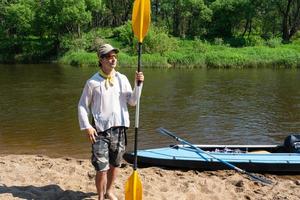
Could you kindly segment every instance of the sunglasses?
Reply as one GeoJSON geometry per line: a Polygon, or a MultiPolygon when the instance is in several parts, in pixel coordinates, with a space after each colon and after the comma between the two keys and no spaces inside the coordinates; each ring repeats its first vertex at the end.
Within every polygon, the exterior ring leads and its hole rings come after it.
{"type": "Polygon", "coordinates": [[[102,57],[105,58],[109,60],[115,58],[113,59],[117,59],[118,58],[117,54],[109,54],[102,57]]]}

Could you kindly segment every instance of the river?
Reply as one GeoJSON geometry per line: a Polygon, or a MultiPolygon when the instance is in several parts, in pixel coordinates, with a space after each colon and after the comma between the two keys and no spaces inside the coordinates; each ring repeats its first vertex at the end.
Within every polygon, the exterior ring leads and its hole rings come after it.
{"type": "MultiPolygon", "coordinates": [[[[145,79],[141,100],[138,149],[158,147],[176,143],[172,139],[158,133],[156,129],[160,127],[166,128],[192,143],[211,144],[281,144],[286,136],[292,133],[300,132],[300,70],[278,69],[144,69],[145,79]]],[[[60,157],[69,156],[79,158],[89,158],[90,145],[84,133],[79,130],[77,115],[77,104],[86,80],[96,72],[98,68],[88,67],[76,67],[52,64],[40,64],[36,65],[0,65],[0,154],[42,154],[54,157],[60,157]]],[[[128,150],[133,149],[135,109],[130,107],[131,117],[131,127],[128,132],[128,150]]],[[[135,69],[131,68],[119,68],[120,72],[126,74],[132,83],[135,69]]]]}

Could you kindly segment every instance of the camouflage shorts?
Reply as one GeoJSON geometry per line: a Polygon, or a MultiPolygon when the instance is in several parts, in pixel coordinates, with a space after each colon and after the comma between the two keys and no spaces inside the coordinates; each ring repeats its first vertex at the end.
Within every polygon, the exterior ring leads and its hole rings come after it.
{"type": "Polygon", "coordinates": [[[124,152],[125,154],[126,138],[126,128],[124,127],[113,127],[103,132],[99,132],[97,138],[96,136],[96,141],[92,146],[92,159],[91,157],[92,165],[95,167],[96,171],[105,171],[109,169],[109,165],[111,165],[115,167],[119,167],[121,163],[124,152]]]}

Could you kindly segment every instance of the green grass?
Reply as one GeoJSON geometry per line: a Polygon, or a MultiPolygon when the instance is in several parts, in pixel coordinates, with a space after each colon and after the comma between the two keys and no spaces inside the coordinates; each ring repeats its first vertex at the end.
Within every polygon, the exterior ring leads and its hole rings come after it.
{"type": "MultiPolygon", "coordinates": [[[[254,68],[267,67],[290,68],[300,68],[300,46],[298,43],[285,45],[278,45],[274,47],[265,46],[261,46],[238,48],[234,48],[223,45],[213,45],[199,41],[179,41],[179,48],[169,51],[167,51],[162,54],[154,53],[156,54],[142,54],[142,63],[143,67],[150,67],[154,68],[161,67],[169,68],[169,67],[192,68],[254,68]]],[[[89,53],[83,50],[67,52],[59,61],[61,63],[79,66],[97,66],[97,58],[96,53],[89,53]]],[[[120,48],[121,52],[119,54],[119,65],[129,67],[137,67],[137,56],[126,53],[126,49],[120,48]]],[[[121,47],[118,42],[113,42],[117,47],[121,47]]]]}
{"type": "Polygon", "coordinates": [[[77,66],[98,66],[97,55],[96,53],[90,53],[83,50],[80,50],[76,51],[70,51],[66,53],[63,57],[58,60],[59,63],[64,64],[72,65],[77,66]]]}

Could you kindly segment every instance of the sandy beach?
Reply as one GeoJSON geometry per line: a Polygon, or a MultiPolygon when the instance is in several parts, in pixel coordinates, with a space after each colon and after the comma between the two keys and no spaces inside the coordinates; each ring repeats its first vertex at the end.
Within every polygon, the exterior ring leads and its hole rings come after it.
{"type": "MultiPolygon", "coordinates": [[[[275,183],[269,187],[249,180],[247,176],[239,174],[231,170],[206,172],[202,172],[191,170],[184,170],[165,169],[154,167],[148,168],[139,168],[138,173],[142,181],[143,189],[143,199],[148,200],[225,200],[243,199],[248,200],[254,199],[269,200],[300,200],[300,175],[287,176],[277,175],[264,175],[275,183]]],[[[41,155],[0,155],[0,199],[6,200],[13,199],[45,199],[49,200],[66,199],[97,199],[96,190],[94,184],[95,173],[88,159],[62,158],[52,158],[41,155]]],[[[130,165],[124,162],[120,171],[120,175],[115,186],[115,193],[119,199],[124,199],[124,186],[126,181],[132,173],[132,169],[130,165]]]]}

